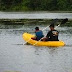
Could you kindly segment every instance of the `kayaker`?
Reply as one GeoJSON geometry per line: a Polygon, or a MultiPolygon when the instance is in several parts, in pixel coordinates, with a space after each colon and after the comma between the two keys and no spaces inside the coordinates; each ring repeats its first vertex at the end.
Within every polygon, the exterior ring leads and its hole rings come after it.
{"type": "Polygon", "coordinates": [[[52,24],[49,26],[50,30],[47,34],[46,37],[45,37],[40,40],[45,41],[59,41],[58,37],[59,33],[58,31],[54,29],[54,24],[52,24]]]}
{"type": "Polygon", "coordinates": [[[35,37],[31,38],[31,39],[39,41],[37,40],[39,40],[43,37],[44,37],[43,33],[40,29],[39,31],[39,27],[36,27],[35,30],[35,37]]]}

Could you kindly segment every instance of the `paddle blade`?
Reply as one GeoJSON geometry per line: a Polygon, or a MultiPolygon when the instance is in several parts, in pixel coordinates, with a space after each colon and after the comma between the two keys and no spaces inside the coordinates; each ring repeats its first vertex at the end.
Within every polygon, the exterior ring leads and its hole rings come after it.
{"type": "Polygon", "coordinates": [[[64,19],[63,20],[61,23],[61,24],[65,24],[68,20],[68,18],[64,19]]]}
{"type": "Polygon", "coordinates": [[[58,19],[52,19],[52,20],[51,24],[55,24],[57,21],[58,23],[58,19]]]}

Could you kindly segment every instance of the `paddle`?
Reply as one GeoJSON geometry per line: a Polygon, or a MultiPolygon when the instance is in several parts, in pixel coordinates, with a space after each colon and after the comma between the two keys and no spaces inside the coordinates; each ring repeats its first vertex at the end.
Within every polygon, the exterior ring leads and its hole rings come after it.
{"type": "MultiPolygon", "coordinates": [[[[57,25],[58,28],[61,24],[65,24],[68,20],[67,17],[66,19],[63,19],[61,23],[57,25]]],[[[41,39],[34,44],[35,46],[40,40],[41,42],[41,39]]],[[[53,22],[52,24],[54,24],[53,22]]]]}
{"type": "Polygon", "coordinates": [[[65,24],[68,20],[68,18],[64,19],[63,19],[61,23],[57,25],[57,27],[56,28],[63,24],[65,24]]]}
{"type": "Polygon", "coordinates": [[[61,24],[65,24],[68,20],[68,18],[64,19],[61,23],[61,24]]]}
{"type": "MultiPolygon", "coordinates": [[[[24,45],[28,43],[31,39],[31,37],[28,41],[23,44],[24,45]]],[[[48,25],[47,27],[46,27],[41,31],[43,31],[49,27],[48,25]]]]}
{"type": "MultiPolygon", "coordinates": [[[[68,20],[67,17],[66,19],[63,19],[61,23],[57,25],[58,28],[61,24],[65,24],[68,20]]],[[[55,19],[51,21],[53,22],[50,24],[55,24],[58,20],[59,19],[55,19]]],[[[49,27],[48,25],[47,27],[46,27],[41,31],[43,31],[49,27]]],[[[31,39],[28,40],[28,41],[23,44],[27,44],[31,39]]],[[[35,45],[39,42],[37,42],[33,45],[35,45]]],[[[38,40],[41,41],[41,40],[42,39],[38,40]]]]}
{"type": "MultiPolygon", "coordinates": [[[[52,20],[51,24],[55,24],[58,20],[59,19],[56,19],[52,20]]],[[[31,39],[31,37],[28,41],[23,44],[24,45],[28,43],[31,39]]],[[[48,25],[47,27],[46,27],[43,29],[41,30],[43,31],[49,27],[48,25]]]]}

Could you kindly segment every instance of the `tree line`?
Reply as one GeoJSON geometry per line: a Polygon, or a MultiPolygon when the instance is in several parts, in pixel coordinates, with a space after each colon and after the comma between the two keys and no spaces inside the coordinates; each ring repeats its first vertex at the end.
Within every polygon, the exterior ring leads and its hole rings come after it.
{"type": "Polygon", "coordinates": [[[0,0],[0,10],[3,11],[72,11],[72,0],[0,0]]]}

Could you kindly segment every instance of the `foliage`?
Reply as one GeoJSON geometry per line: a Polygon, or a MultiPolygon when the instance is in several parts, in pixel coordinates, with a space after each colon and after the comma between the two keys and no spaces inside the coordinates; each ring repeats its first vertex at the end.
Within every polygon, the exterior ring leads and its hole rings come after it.
{"type": "Polygon", "coordinates": [[[7,11],[30,11],[28,10],[37,11],[42,11],[40,10],[47,11],[65,11],[63,10],[67,11],[70,10],[68,11],[72,11],[72,0],[0,0],[0,10],[7,11]]]}

